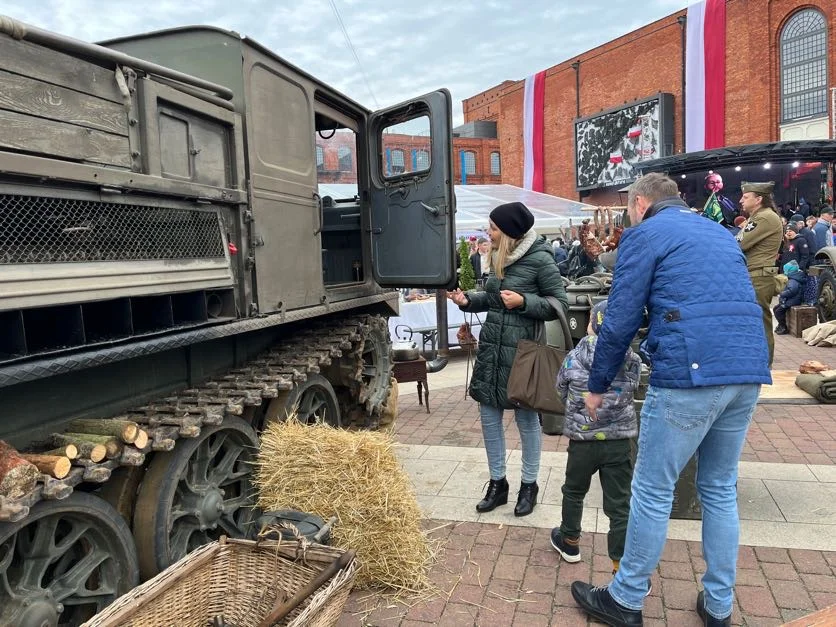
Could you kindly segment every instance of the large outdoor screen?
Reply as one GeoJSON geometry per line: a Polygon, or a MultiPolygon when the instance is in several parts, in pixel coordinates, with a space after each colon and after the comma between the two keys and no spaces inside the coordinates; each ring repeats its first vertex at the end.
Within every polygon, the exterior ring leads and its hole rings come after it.
{"type": "Polygon", "coordinates": [[[670,155],[673,151],[673,94],[660,93],[652,97],[593,115],[575,120],[576,188],[583,190],[625,185],[634,181],[637,175],[634,167],[637,163],[670,155]]]}

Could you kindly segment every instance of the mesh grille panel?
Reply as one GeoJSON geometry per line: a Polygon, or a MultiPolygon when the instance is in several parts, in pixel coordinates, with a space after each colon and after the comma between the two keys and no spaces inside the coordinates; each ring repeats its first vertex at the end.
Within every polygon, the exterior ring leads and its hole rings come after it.
{"type": "Polygon", "coordinates": [[[174,259],[217,258],[225,256],[218,215],[213,212],[18,195],[0,195],[0,264],[19,264],[106,261],[132,261],[174,259]]]}

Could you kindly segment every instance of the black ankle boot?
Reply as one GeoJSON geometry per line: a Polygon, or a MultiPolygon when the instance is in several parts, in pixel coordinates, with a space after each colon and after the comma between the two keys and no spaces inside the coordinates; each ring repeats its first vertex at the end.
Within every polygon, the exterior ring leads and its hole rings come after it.
{"type": "Polygon", "coordinates": [[[509,484],[504,476],[501,480],[490,480],[485,497],[476,505],[476,511],[482,513],[494,510],[497,506],[506,504],[508,500],[509,484]]]}
{"type": "Polygon", "coordinates": [[[522,482],[514,512],[515,516],[524,516],[530,514],[534,509],[539,490],[537,482],[528,483],[522,482]]]}
{"type": "Polygon", "coordinates": [[[731,623],[731,615],[721,619],[716,618],[706,612],[705,605],[704,591],[699,591],[697,599],[696,610],[704,625],[708,627],[730,627],[731,623]]]}

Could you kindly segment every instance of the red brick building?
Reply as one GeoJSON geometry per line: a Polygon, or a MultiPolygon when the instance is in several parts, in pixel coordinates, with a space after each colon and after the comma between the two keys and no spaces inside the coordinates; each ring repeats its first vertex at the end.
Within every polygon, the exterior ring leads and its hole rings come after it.
{"type": "MultiPolygon", "coordinates": [[[[802,139],[828,139],[831,135],[829,118],[831,89],[836,83],[836,0],[726,0],[726,51],[725,146],[802,139]]],[[[576,121],[661,94],[672,94],[671,144],[665,154],[684,152],[683,98],[686,10],[682,10],[547,69],[545,81],[544,143],[545,151],[545,193],[571,198],[582,197],[591,202],[617,202],[616,186],[580,190],[576,178],[576,121]]],[[[496,120],[498,128],[499,150],[502,155],[502,183],[523,186],[523,118],[524,80],[507,81],[463,101],[465,122],[496,120]]]]}
{"type": "MultiPolygon", "coordinates": [[[[492,137],[459,137],[454,129],[453,146],[453,167],[455,184],[462,184],[462,166],[466,171],[465,184],[500,184],[502,176],[502,161],[495,129],[492,137]]],[[[317,137],[316,144],[318,179],[319,183],[353,183],[357,181],[356,142],[353,132],[336,132],[333,136],[317,137]]],[[[422,167],[429,154],[429,139],[425,136],[386,134],[385,139],[387,166],[392,173],[413,171],[422,167]]]]}

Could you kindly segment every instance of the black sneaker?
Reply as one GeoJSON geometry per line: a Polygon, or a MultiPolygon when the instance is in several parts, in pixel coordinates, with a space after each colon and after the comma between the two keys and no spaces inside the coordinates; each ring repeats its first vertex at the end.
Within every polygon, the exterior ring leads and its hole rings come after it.
{"type": "Polygon", "coordinates": [[[560,533],[560,528],[556,527],[551,532],[550,538],[552,546],[560,555],[563,560],[570,563],[576,563],[581,561],[579,546],[567,543],[560,533]]]}
{"type": "Polygon", "coordinates": [[[777,335],[785,335],[789,333],[787,327],[783,326],[777,326],[774,332],[777,335]]]}
{"type": "Polygon", "coordinates": [[[730,627],[731,623],[731,614],[728,616],[722,619],[715,618],[706,611],[705,606],[704,591],[700,591],[697,598],[696,609],[698,614],[702,621],[704,626],[709,627],[730,627]]]}
{"type": "Polygon", "coordinates": [[[591,616],[597,620],[613,627],[641,627],[643,623],[642,611],[629,609],[616,602],[610,594],[607,587],[594,587],[587,583],[579,581],[574,581],[571,587],[572,596],[579,605],[591,616]]]}

